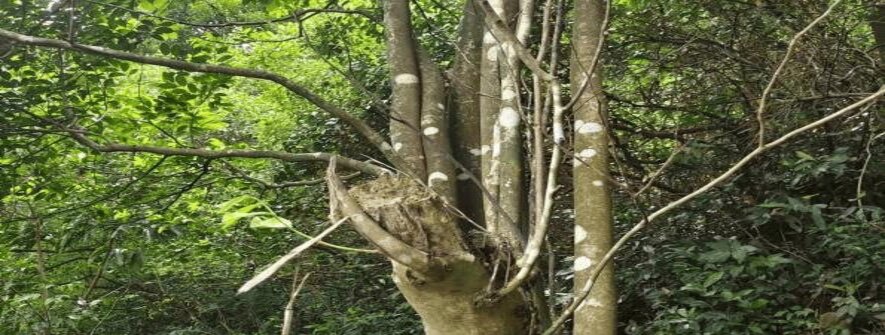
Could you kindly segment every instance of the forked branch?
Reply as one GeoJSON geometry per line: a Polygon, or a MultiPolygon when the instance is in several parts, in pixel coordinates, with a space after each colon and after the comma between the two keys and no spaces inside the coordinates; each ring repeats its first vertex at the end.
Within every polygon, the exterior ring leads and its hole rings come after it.
{"type": "Polygon", "coordinates": [[[758,126],[758,146],[761,147],[765,144],[764,113],[766,107],[767,99],[779,77],[793,53],[799,39],[830,14],[836,6],[840,4],[842,0],[836,0],[830,5],[826,11],[819,16],[793,37],[790,41],[785,54],[779,65],[774,72],[761,97],[757,108],[756,115],[758,126]]]}

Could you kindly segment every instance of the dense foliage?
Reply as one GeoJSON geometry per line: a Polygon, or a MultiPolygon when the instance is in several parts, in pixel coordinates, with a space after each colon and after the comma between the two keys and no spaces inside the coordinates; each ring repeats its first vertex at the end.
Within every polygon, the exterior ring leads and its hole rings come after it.
{"type": "MultiPolygon", "coordinates": [[[[235,296],[236,289],[256,271],[325,227],[327,207],[322,165],[254,159],[216,159],[91,151],[54,127],[79,122],[90,136],[107,142],[185,148],[277,150],[291,152],[338,152],[361,160],[382,157],[341,122],[273,83],[173,70],[79,53],[14,45],[0,38],[0,334],[278,334],[295,270],[312,274],[297,301],[297,334],[420,334],[420,322],[390,281],[388,262],[380,255],[360,252],[367,245],[354,231],[342,229],[255,291],[235,296]]],[[[758,159],[723,186],[709,192],[645,232],[616,261],[620,300],[620,329],[627,334],[875,334],[885,333],[885,140],[881,105],[872,105],[758,159]]],[[[603,61],[613,131],[616,179],[629,187],[616,192],[616,220],[619,230],[697,187],[754,148],[755,105],[792,36],[828,7],[826,1],[765,1],[615,0],[603,61]],[[668,167],[660,179],[642,179],[663,165],[668,167]],[[652,187],[639,198],[629,196],[649,181],[652,187]],[[665,164],[676,147],[681,153],[665,164]]],[[[190,61],[270,70],[296,80],[382,129],[387,117],[382,105],[390,90],[386,77],[379,6],[375,1],[261,0],[100,0],[54,1],[0,0],[0,28],[38,36],[190,61]],[[273,23],[305,8],[341,9],[340,13],[305,12],[273,23]]],[[[883,18],[871,1],[845,1],[832,16],[806,36],[772,96],[770,132],[775,133],[809,122],[883,85],[883,55],[878,53],[870,22],[883,18]]],[[[420,41],[441,64],[458,57],[451,40],[459,19],[459,0],[413,1],[420,41]]],[[[556,268],[549,292],[561,306],[570,298],[570,208],[557,208],[549,243],[556,268]]],[[[570,46],[566,37],[561,48],[568,55],[570,46]]]]}

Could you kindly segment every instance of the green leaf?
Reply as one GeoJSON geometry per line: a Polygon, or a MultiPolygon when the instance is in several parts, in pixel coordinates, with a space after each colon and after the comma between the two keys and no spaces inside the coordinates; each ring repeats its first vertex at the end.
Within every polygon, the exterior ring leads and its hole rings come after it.
{"type": "Polygon", "coordinates": [[[701,261],[709,263],[720,263],[728,260],[732,253],[731,248],[731,240],[720,240],[713,242],[707,243],[707,246],[712,250],[701,254],[699,258],[701,261]]]}
{"type": "Polygon", "coordinates": [[[245,218],[258,216],[265,215],[273,215],[269,212],[253,212],[249,213],[243,212],[233,212],[231,213],[227,213],[223,215],[221,225],[223,229],[229,229],[233,227],[240,219],[245,218]]]}
{"type": "Polygon", "coordinates": [[[236,206],[250,199],[250,203],[258,199],[250,195],[243,195],[230,199],[219,205],[219,212],[229,212],[236,206]]]}
{"type": "Polygon", "coordinates": [[[812,219],[815,225],[818,229],[824,229],[826,225],[826,223],[823,217],[821,212],[821,208],[818,206],[812,206],[811,213],[812,219]]]}
{"type": "Polygon", "coordinates": [[[748,255],[753,253],[758,250],[756,247],[749,245],[740,245],[733,248],[731,256],[740,263],[741,263],[746,259],[748,255]]]}
{"type": "Polygon", "coordinates": [[[731,255],[731,251],[716,250],[712,250],[714,251],[707,252],[700,255],[699,260],[709,263],[720,263],[728,260],[731,255]]]}
{"type": "Polygon", "coordinates": [[[289,220],[275,216],[270,217],[254,217],[251,219],[249,227],[255,229],[269,228],[270,229],[286,229],[292,227],[292,222],[289,220]]]}
{"type": "Polygon", "coordinates": [[[161,10],[165,8],[168,0],[139,0],[139,6],[142,10],[149,11],[154,11],[161,10]]]}
{"type": "Polygon", "coordinates": [[[799,211],[803,211],[805,210],[807,206],[805,202],[804,202],[800,199],[792,197],[788,197],[787,199],[791,209],[794,210],[799,211]]]}
{"type": "Polygon", "coordinates": [[[720,280],[721,280],[724,275],[724,272],[719,271],[721,272],[715,272],[708,275],[704,281],[703,286],[705,288],[707,288],[714,284],[720,280]]]}
{"type": "Polygon", "coordinates": [[[766,208],[786,208],[788,207],[786,204],[774,202],[767,202],[757,205],[757,207],[766,208]]]}
{"type": "Polygon", "coordinates": [[[802,151],[797,151],[795,152],[798,157],[803,160],[814,160],[814,157],[802,151]]]}

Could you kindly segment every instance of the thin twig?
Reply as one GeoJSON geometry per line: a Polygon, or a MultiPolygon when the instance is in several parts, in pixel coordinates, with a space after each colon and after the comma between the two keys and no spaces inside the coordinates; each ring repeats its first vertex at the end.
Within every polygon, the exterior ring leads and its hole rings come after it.
{"type": "Polygon", "coordinates": [[[863,205],[862,198],[864,197],[864,193],[862,189],[863,185],[863,181],[870,161],[873,155],[870,149],[873,142],[880,137],[885,136],[885,131],[870,138],[865,146],[866,155],[867,154],[859,174],[857,183],[856,188],[856,201],[858,205],[858,210],[862,212],[863,210],[863,205]]]}
{"type": "Polygon", "coordinates": [[[306,273],[299,283],[298,276],[299,278],[298,270],[296,270],[293,279],[292,291],[284,311],[283,326],[282,324],[281,335],[289,335],[291,331],[294,321],[294,306],[297,296],[302,289],[308,278],[310,277],[311,273],[306,273]]]}
{"type": "Polygon", "coordinates": [[[783,71],[786,65],[793,53],[799,39],[830,14],[835,7],[843,0],[835,0],[824,13],[819,16],[793,37],[789,43],[786,53],[772,76],[763,93],[760,99],[756,115],[758,126],[758,147],[765,145],[764,130],[764,120],[763,116],[766,105],[767,99],[771,92],[778,78],[783,71]]]}

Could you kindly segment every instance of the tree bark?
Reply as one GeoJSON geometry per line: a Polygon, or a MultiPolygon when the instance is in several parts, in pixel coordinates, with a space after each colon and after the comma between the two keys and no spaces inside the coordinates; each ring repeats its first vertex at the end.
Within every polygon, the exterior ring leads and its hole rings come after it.
{"type": "Polygon", "coordinates": [[[434,135],[439,132],[439,128],[429,127],[421,130],[421,108],[422,90],[416,44],[412,32],[411,17],[408,0],[389,0],[384,2],[384,24],[386,29],[387,45],[387,56],[391,78],[392,92],[390,107],[390,136],[393,149],[402,157],[403,163],[399,168],[419,179],[427,178],[422,141],[422,132],[426,135],[434,135]]]}
{"type": "MultiPolygon", "coordinates": [[[[612,229],[612,210],[610,188],[608,142],[606,124],[606,106],[602,89],[601,71],[598,67],[593,69],[594,59],[603,27],[606,7],[604,0],[577,0],[575,4],[575,21],[573,33],[574,52],[570,74],[573,89],[578,87],[590,74],[589,86],[575,98],[574,111],[574,160],[575,252],[574,271],[576,292],[590,279],[592,268],[599,265],[606,252],[611,248],[613,242],[612,229]]],[[[574,334],[582,335],[616,334],[616,312],[617,296],[615,287],[613,266],[609,265],[600,276],[590,295],[576,311],[574,317],[574,334]]]]}
{"type": "Polygon", "coordinates": [[[483,40],[482,12],[473,0],[466,0],[464,7],[464,13],[459,26],[456,54],[452,68],[447,74],[452,88],[448,105],[451,125],[451,146],[454,158],[467,170],[458,171],[457,185],[458,208],[468,217],[480,226],[484,223],[482,193],[474,178],[481,178],[480,157],[482,153],[480,130],[480,63],[482,62],[483,40]]]}
{"type": "MultiPolygon", "coordinates": [[[[483,36],[483,56],[480,75],[481,94],[480,99],[480,129],[482,144],[482,181],[489,194],[484,203],[486,227],[496,244],[519,257],[524,241],[520,223],[524,208],[521,172],[522,163],[520,135],[519,131],[520,117],[516,100],[518,93],[514,75],[517,68],[515,63],[510,63],[511,59],[510,55],[515,53],[512,43],[497,38],[487,27],[483,36]]],[[[506,19],[510,13],[517,10],[512,6],[518,3],[494,0],[488,2],[497,15],[506,19]]]]}

